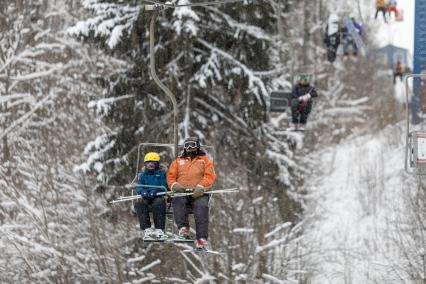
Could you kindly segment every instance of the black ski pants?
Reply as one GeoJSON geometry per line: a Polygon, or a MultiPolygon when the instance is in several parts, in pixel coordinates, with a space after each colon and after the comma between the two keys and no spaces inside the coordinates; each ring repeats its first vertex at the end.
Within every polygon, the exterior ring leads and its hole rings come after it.
{"type": "Polygon", "coordinates": [[[198,239],[203,238],[207,240],[208,236],[209,216],[209,206],[208,208],[209,199],[208,195],[205,195],[195,199],[191,197],[179,197],[173,198],[172,203],[175,221],[178,228],[187,227],[189,228],[188,214],[190,213],[191,209],[194,216],[196,229],[196,238],[198,239]]]}
{"type": "Polygon", "coordinates": [[[386,11],[387,11],[386,7],[377,7],[376,10],[377,8],[375,15],[375,19],[377,19],[378,13],[381,11],[383,15],[384,20],[387,24],[386,11]]]}
{"type": "Polygon", "coordinates": [[[403,80],[403,74],[401,73],[394,73],[393,79],[393,83],[396,84],[396,78],[399,77],[400,77],[401,83],[403,80]]]}
{"type": "Polygon", "coordinates": [[[308,119],[308,117],[312,109],[312,100],[308,100],[308,102],[303,105],[302,106],[298,99],[293,99],[291,108],[292,114],[292,123],[296,124],[298,123],[302,124],[306,124],[308,119]]]}
{"type": "Polygon", "coordinates": [[[138,200],[134,206],[138,216],[140,224],[140,229],[144,230],[151,227],[151,223],[149,213],[150,206],[152,208],[154,223],[155,228],[164,230],[165,226],[166,206],[164,197],[156,197],[152,199],[147,199],[141,198],[143,199],[138,200]]]}

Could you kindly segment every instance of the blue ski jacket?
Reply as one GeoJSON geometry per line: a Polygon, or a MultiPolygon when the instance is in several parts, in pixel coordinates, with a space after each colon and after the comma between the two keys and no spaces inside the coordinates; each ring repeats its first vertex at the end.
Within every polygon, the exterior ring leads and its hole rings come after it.
{"type": "MultiPolygon", "coordinates": [[[[351,34],[350,34],[348,29],[345,25],[342,29],[342,33],[343,39],[352,38],[351,34]]],[[[363,31],[362,26],[359,24],[355,22],[353,22],[353,25],[355,29],[358,33],[360,35],[362,35],[363,31]]]]}
{"type": "Polygon", "coordinates": [[[154,198],[158,192],[163,192],[167,190],[166,173],[160,168],[153,171],[144,170],[143,172],[139,174],[138,180],[138,184],[135,189],[138,195],[139,193],[144,198],[154,198]],[[157,186],[162,186],[165,188],[150,187],[146,187],[150,185],[157,186]],[[141,186],[145,184],[147,186],[141,186]]]}

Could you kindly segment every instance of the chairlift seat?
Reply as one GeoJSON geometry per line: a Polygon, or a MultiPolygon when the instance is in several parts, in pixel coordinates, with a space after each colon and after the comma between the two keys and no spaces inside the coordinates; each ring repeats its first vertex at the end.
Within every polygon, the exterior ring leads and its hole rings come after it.
{"type": "Polygon", "coordinates": [[[291,105],[291,100],[292,94],[291,92],[279,91],[272,91],[270,97],[270,112],[286,112],[290,109],[291,105]]]}
{"type": "Polygon", "coordinates": [[[421,131],[414,131],[410,133],[409,138],[410,165],[414,169],[417,174],[426,174],[426,129],[421,131]]]}
{"type": "Polygon", "coordinates": [[[403,22],[404,20],[404,10],[402,9],[398,9],[398,15],[395,19],[395,21],[399,22],[403,22]]]}

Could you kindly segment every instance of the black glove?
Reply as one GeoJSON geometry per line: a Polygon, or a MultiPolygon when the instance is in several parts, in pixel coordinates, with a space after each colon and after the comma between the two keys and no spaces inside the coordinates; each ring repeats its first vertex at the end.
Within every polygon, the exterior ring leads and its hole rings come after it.
{"type": "Polygon", "coordinates": [[[204,186],[200,185],[198,185],[194,188],[192,197],[195,199],[200,197],[204,195],[205,191],[205,190],[204,186]]]}
{"type": "Polygon", "coordinates": [[[175,193],[184,193],[186,189],[185,187],[180,184],[176,182],[173,185],[172,183],[171,190],[175,193]]]}

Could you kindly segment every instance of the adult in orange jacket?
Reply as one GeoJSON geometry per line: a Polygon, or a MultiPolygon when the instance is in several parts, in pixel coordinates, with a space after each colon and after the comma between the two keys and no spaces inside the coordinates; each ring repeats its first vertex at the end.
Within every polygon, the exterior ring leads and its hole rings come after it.
{"type": "Polygon", "coordinates": [[[394,70],[393,79],[393,84],[396,84],[396,78],[399,77],[400,77],[401,83],[403,80],[403,76],[405,69],[402,65],[400,61],[397,61],[397,63],[394,70]]]}
{"type": "Polygon", "coordinates": [[[378,13],[381,12],[382,12],[385,23],[387,23],[386,14],[387,8],[386,1],[384,0],[376,0],[376,8],[375,19],[377,19],[378,13]]]}
{"type": "Polygon", "coordinates": [[[167,182],[170,189],[174,192],[180,193],[191,189],[194,195],[187,197],[177,197],[173,198],[172,203],[175,221],[179,230],[179,237],[185,239],[189,238],[188,209],[192,208],[194,216],[196,228],[196,248],[206,248],[208,235],[209,215],[208,203],[209,199],[208,195],[204,193],[210,189],[215,181],[216,176],[213,164],[200,147],[200,140],[196,137],[190,137],[185,140],[184,145],[184,150],[181,156],[173,161],[167,173],[167,182]]]}

